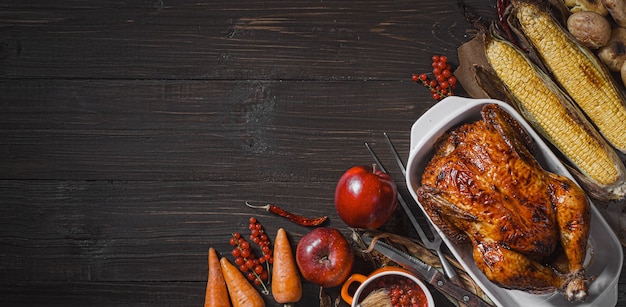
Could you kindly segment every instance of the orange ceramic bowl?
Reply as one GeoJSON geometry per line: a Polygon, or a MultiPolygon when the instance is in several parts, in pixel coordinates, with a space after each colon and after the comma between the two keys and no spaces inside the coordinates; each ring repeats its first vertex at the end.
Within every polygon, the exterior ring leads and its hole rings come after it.
{"type": "Polygon", "coordinates": [[[341,289],[341,293],[342,299],[353,307],[357,307],[370,293],[377,289],[384,288],[389,291],[390,300],[401,299],[396,294],[394,298],[394,289],[399,288],[409,288],[413,289],[413,297],[401,298],[407,300],[417,300],[420,307],[435,307],[433,298],[430,292],[424,283],[411,273],[401,268],[395,267],[386,267],[375,270],[368,276],[356,273],[351,275],[344,283],[341,289]],[[352,296],[350,293],[352,284],[360,284],[352,296]]]}

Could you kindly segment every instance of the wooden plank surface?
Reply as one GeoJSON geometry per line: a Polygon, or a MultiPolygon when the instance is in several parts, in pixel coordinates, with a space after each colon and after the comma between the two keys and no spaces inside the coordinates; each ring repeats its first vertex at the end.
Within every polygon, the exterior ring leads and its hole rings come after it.
{"type": "MultiPolygon", "coordinates": [[[[227,241],[232,231],[246,232],[248,216],[258,216],[270,234],[285,226],[294,245],[309,230],[267,213],[243,207],[245,201],[274,203],[307,216],[331,215],[330,226],[349,232],[333,210],[334,186],[340,175],[352,165],[372,163],[363,143],[368,141],[381,155],[386,165],[393,166],[381,133],[388,132],[404,158],[408,155],[410,125],[434,103],[427,90],[409,80],[412,73],[429,72],[432,54],[446,54],[456,65],[456,48],[473,34],[454,1],[169,1],[165,0],[117,1],[0,1],[0,306],[201,306],[206,282],[206,252],[211,245],[224,255],[231,251],[227,241]]],[[[318,306],[318,288],[306,282],[302,306],[318,306]]],[[[495,1],[465,1],[486,16],[495,16],[495,1]]],[[[407,193],[400,173],[389,166],[403,193],[407,193]]],[[[626,303],[626,297],[620,288],[619,300],[626,303]]],[[[328,290],[335,299],[338,289],[328,290]]],[[[269,306],[278,306],[268,297],[269,306]]]]}
{"type": "Polygon", "coordinates": [[[2,83],[4,109],[0,116],[2,139],[9,141],[2,154],[12,162],[3,169],[0,177],[8,179],[67,179],[116,180],[191,180],[202,179],[231,181],[252,180],[336,180],[344,169],[346,159],[370,163],[370,158],[362,143],[383,141],[383,129],[396,139],[404,155],[408,157],[408,137],[411,123],[435,101],[417,102],[414,98],[422,89],[407,81],[385,82],[381,81],[353,82],[317,81],[206,81],[46,80],[10,80],[2,83]],[[24,99],[24,91],[29,92],[29,99],[24,99]],[[390,94],[396,101],[389,103],[390,94]]]}
{"type": "MultiPolygon", "coordinates": [[[[404,80],[415,64],[427,68],[429,58],[433,53],[453,51],[464,40],[467,27],[454,1],[362,1],[347,3],[343,1],[206,1],[169,1],[155,0],[122,2],[94,1],[82,5],[73,1],[24,1],[17,5],[4,4],[0,16],[4,21],[2,29],[3,39],[1,76],[15,78],[132,78],[273,80],[278,79],[315,80],[360,80],[383,79],[404,80]],[[443,21],[452,16],[452,21],[443,21]]],[[[482,13],[493,15],[493,9],[480,1],[473,0],[482,13]]]]}

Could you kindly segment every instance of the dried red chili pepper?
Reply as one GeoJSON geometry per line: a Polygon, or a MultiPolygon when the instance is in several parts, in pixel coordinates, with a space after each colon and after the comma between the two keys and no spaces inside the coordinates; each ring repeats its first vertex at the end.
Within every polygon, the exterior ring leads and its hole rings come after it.
{"type": "Polygon", "coordinates": [[[304,226],[316,226],[320,225],[325,222],[329,218],[326,216],[315,218],[307,218],[300,215],[289,212],[277,206],[269,204],[260,206],[253,205],[246,201],[246,205],[251,208],[259,209],[263,209],[267,211],[286,218],[291,221],[299,225],[304,226]]]}

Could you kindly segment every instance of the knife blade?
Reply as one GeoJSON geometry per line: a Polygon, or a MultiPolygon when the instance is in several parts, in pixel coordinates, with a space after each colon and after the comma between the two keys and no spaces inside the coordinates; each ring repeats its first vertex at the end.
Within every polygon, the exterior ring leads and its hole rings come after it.
{"type": "MultiPolygon", "coordinates": [[[[434,287],[442,292],[447,294],[469,307],[493,307],[488,303],[481,298],[464,288],[453,283],[444,276],[439,270],[417,258],[407,254],[377,239],[374,245],[374,249],[411,272],[421,277],[434,287]]],[[[366,235],[361,235],[361,238],[366,245],[370,245],[373,239],[366,235]]]]}

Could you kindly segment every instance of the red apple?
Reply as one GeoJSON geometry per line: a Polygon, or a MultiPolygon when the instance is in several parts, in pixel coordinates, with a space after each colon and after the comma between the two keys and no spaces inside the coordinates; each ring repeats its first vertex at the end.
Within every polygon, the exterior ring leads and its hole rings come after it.
{"type": "Polygon", "coordinates": [[[354,261],[354,254],[350,244],[340,231],[334,228],[326,227],[321,227],[313,230],[306,234],[299,242],[296,249],[296,261],[303,278],[308,281],[322,287],[328,288],[340,285],[347,279],[351,272],[354,261]]]}
{"type": "Polygon", "coordinates": [[[354,166],[345,172],[338,182],[335,192],[335,204],[337,213],[348,226],[356,228],[376,229],[383,225],[391,216],[394,212],[397,204],[398,191],[395,183],[389,175],[373,167],[359,166],[354,166]]]}

